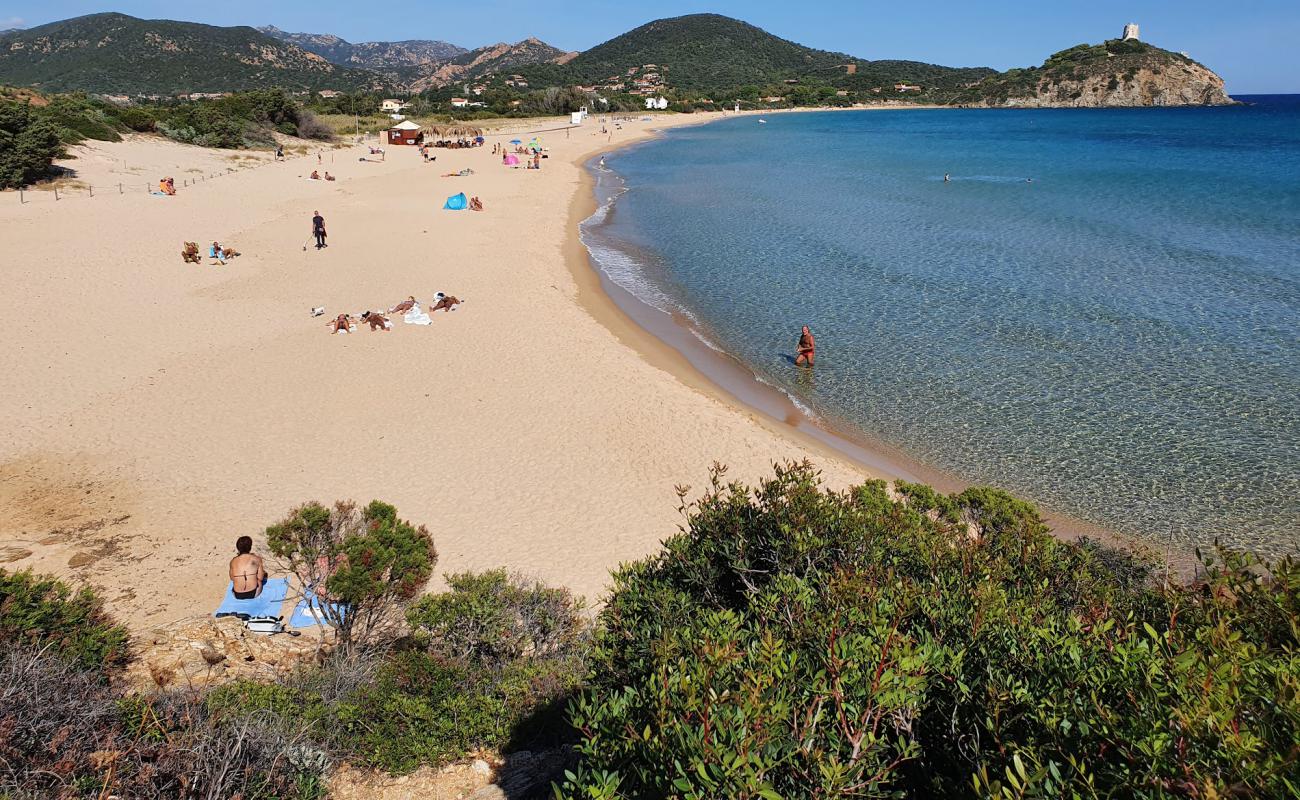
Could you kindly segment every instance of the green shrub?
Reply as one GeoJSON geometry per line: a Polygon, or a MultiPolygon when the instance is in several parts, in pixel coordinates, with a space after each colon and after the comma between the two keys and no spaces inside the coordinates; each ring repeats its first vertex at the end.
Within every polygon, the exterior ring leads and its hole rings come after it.
{"type": "Polygon", "coordinates": [[[0,100],[0,188],[20,188],[48,176],[54,160],[64,155],[64,148],[57,128],[51,123],[36,116],[28,104],[0,100]]]}
{"type": "Polygon", "coordinates": [[[269,548],[309,591],[321,586],[334,604],[324,610],[327,622],[338,631],[340,643],[344,648],[395,635],[395,627],[401,623],[403,610],[420,594],[430,577],[438,556],[431,537],[425,526],[416,527],[398,518],[395,507],[375,500],[361,510],[353,502],[338,502],[331,510],[314,501],[294,509],[284,520],[266,529],[269,548]]]}
{"type": "Polygon", "coordinates": [[[502,570],[482,574],[453,576],[451,592],[429,597],[410,610],[411,619],[419,621],[418,636],[401,648],[384,651],[353,650],[273,686],[243,680],[216,690],[208,696],[208,707],[218,719],[262,712],[297,725],[339,758],[400,774],[424,765],[440,765],[481,749],[510,750],[542,743],[549,747],[571,736],[563,711],[586,676],[585,648],[589,627],[568,592],[508,579],[502,570]],[[481,615],[494,621],[485,627],[475,624],[481,615]],[[444,633],[454,638],[455,644],[440,641],[444,633]]]}
{"type": "Polygon", "coordinates": [[[690,513],[685,532],[666,541],[662,554],[619,570],[593,651],[591,687],[571,707],[572,722],[581,733],[581,764],[557,793],[560,798],[1043,797],[1293,796],[1300,785],[1300,604],[1300,568],[1287,559],[1269,569],[1227,552],[1191,587],[1158,584],[1148,560],[1051,538],[1034,508],[997,490],[977,488],[944,499],[911,486],[899,488],[906,500],[891,503],[876,484],[841,493],[822,492],[814,469],[803,464],[784,466],[756,489],[718,481],[690,513]]]}
{"type": "Polygon", "coordinates": [[[104,610],[100,600],[90,588],[83,587],[75,591],[62,582],[52,577],[34,574],[29,570],[10,573],[0,568],[0,647],[27,646],[45,649],[63,659],[84,669],[101,670],[120,666],[128,659],[126,629],[115,623],[104,610]]]}
{"type": "Polygon", "coordinates": [[[408,623],[432,651],[446,658],[471,660],[477,663],[498,667],[527,655],[534,658],[569,657],[585,643],[588,627],[581,615],[581,604],[576,602],[568,590],[551,588],[536,582],[529,584],[509,578],[503,569],[478,574],[464,573],[447,576],[450,592],[426,596],[413,605],[407,614],[408,623]]]}

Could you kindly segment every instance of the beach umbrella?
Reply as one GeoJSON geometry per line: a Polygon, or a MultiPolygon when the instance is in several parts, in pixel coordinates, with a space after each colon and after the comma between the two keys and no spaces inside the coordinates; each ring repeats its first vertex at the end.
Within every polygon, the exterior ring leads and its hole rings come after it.
{"type": "Polygon", "coordinates": [[[518,139],[514,139],[510,141],[510,144],[515,145],[520,145],[522,142],[518,139]]]}
{"type": "Polygon", "coordinates": [[[509,166],[512,165],[516,165],[520,163],[518,157],[510,153],[504,160],[504,164],[509,166]]]}

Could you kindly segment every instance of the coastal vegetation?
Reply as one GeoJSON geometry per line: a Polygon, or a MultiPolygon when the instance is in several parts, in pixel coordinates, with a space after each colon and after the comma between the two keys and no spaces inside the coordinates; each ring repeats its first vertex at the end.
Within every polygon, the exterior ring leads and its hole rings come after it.
{"type": "Polygon", "coordinates": [[[496,571],[448,576],[448,591],[419,596],[436,557],[427,534],[382,503],[301,506],[267,531],[273,550],[299,563],[322,554],[334,567],[324,586],[359,603],[382,602],[403,624],[354,632],[353,644],[275,683],[240,679],[206,692],[181,688],[143,694],[112,689],[107,679],[121,665],[124,636],[88,590],[73,592],[52,579],[0,572],[1,748],[0,796],[129,794],[162,797],[182,786],[213,796],[323,798],[332,766],[344,761],[398,773],[488,749],[575,747],[577,761],[555,785],[558,798],[1041,797],[1206,797],[1295,795],[1300,782],[1300,567],[1288,558],[1269,565],[1227,550],[1207,555],[1194,581],[1178,582],[1151,557],[1053,538],[1033,506],[984,487],[946,496],[921,485],[872,481],[843,492],[826,491],[812,465],[784,464],[755,488],[726,480],[720,467],[702,499],[683,507],[684,525],[656,556],[620,568],[594,626],[570,593],[496,571]]]}
{"type": "Polygon", "coordinates": [[[54,160],[64,155],[66,146],[88,140],[119,141],[126,132],[154,133],[183,143],[220,148],[244,148],[274,145],[276,134],[320,140],[332,138],[331,130],[289,93],[281,89],[254,90],[201,101],[166,101],[121,105],[84,93],[46,95],[0,87],[0,189],[26,185],[48,176],[54,160]]]}
{"type": "Polygon", "coordinates": [[[1052,538],[1034,508],[997,490],[974,488],[946,498],[924,487],[903,485],[895,498],[877,481],[840,494],[823,491],[811,466],[788,465],[754,489],[717,481],[659,555],[617,571],[593,651],[591,685],[572,710],[582,762],[565,783],[564,798],[671,797],[1157,797],[1294,796],[1300,781],[1300,566],[1287,558],[1268,568],[1241,554],[1222,552],[1204,560],[1204,573],[1191,585],[1174,582],[1148,559],[1052,538]]]}
{"type": "MultiPolygon", "coordinates": [[[[1222,81],[1206,68],[1185,54],[1168,51],[1136,39],[1112,39],[1099,44],[1082,44],[1054,53],[1040,67],[1016,68],[991,76],[968,88],[960,102],[989,105],[1023,104],[1027,101],[1066,104],[1077,102],[1102,105],[1132,89],[1140,77],[1151,86],[1145,89],[1146,95],[1164,92],[1172,94],[1177,104],[1200,103],[1221,104],[1230,102],[1223,90],[1222,81]],[[1195,94],[1186,94],[1188,84],[1195,86],[1195,94]],[[1098,97],[1084,97],[1090,88],[1098,97]]],[[[1126,100],[1117,104],[1128,105],[1152,104],[1126,100]]]]}

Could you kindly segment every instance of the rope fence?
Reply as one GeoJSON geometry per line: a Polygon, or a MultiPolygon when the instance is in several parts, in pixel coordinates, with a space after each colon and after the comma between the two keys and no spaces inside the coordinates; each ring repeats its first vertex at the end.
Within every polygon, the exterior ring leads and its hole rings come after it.
{"type": "MultiPolygon", "coordinates": [[[[20,187],[16,192],[19,204],[24,205],[38,202],[37,198],[52,196],[52,203],[73,197],[93,198],[97,196],[134,194],[159,192],[159,181],[140,182],[137,178],[133,180],[98,186],[78,183],[33,190],[29,187],[20,187]]],[[[194,187],[211,180],[246,171],[298,160],[315,158],[315,154],[310,154],[260,161],[254,164],[227,167],[224,171],[205,173],[184,177],[176,185],[177,190],[194,187]]],[[[323,160],[319,163],[334,165],[335,151],[330,151],[328,162],[323,160]]],[[[124,168],[127,161],[123,160],[124,168]]]]}

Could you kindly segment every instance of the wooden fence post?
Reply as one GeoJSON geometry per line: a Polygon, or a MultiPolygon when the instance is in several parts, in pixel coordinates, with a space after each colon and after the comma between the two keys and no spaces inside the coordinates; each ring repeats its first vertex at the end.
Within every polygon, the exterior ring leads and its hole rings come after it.
{"type": "Polygon", "coordinates": [[[54,194],[56,201],[60,200],[57,187],[54,187],[54,194]]]}
{"type": "Polygon", "coordinates": [[[93,186],[89,186],[89,196],[93,198],[93,186]]]}

